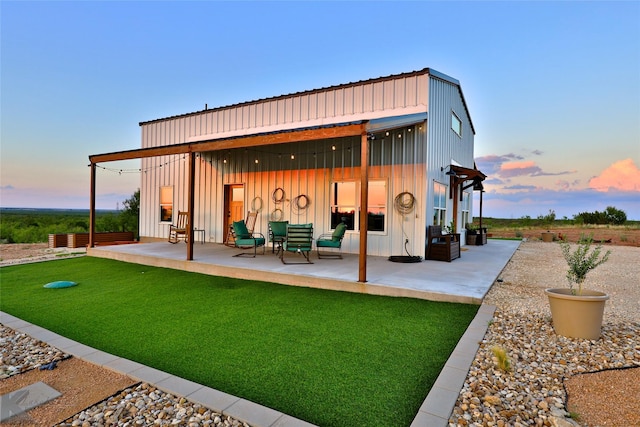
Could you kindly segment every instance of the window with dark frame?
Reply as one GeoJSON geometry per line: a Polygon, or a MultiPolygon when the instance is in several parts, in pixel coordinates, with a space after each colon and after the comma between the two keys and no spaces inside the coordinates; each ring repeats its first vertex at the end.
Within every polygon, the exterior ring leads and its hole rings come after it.
{"type": "Polygon", "coordinates": [[[460,137],[462,137],[462,123],[458,116],[452,110],[451,119],[451,127],[454,132],[460,137]]]}
{"type": "Polygon", "coordinates": [[[173,186],[161,186],[160,189],[160,193],[159,197],[160,201],[160,222],[165,222],[172,223],[173,219],[173,186]]]}
{"type": "Polygon", "coordinates": [[[445,226],[446,216],[446,209],[447,187],[446,185],[436,182],[434,182],[434,192],[433,190],[434,201],[433,225],[445,226]]]}
{"type": "MultiPolygon", "coordinates": [[[[355,181],[338,181],[331,184],[331,229],[335,229],[337,225],[343,222],[347,225],[347,230],[355,231],[359,230],[359,219],[357,215],[360,209],[359,190],[359,184],[355,181]]],[[[368,207],[367,211],[368,219],[368,231],[375,232],[384,232],[386,228],[387,198],[387,184],[386,180],[370,180],[368,187],[368,207]]]]}

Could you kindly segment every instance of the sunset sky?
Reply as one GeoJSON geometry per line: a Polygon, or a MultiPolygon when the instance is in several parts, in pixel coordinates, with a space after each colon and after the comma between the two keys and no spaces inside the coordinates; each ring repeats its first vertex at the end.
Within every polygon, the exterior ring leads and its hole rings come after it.
{"type": "MultiPolygon", "coordinates": [[[[483,205],[485,216],[507,218],[536,217],[554,210],[559,218],[613,206],[626,212],[629,219],[640,220],[640,2],[364,2],[109,2],[1,1],[0,6],[1,28],[0,207],[89,208],[89,155],[141,147],[139,122],[231,104],[421,69],[429,67],[460,80],[476,131],[475,148],[477,166],[487,175],[483,205]]],[[[108,164],[114,171],[98,169],[97,208],[114,209],[139,187],[138,161],[108,164]]]]}

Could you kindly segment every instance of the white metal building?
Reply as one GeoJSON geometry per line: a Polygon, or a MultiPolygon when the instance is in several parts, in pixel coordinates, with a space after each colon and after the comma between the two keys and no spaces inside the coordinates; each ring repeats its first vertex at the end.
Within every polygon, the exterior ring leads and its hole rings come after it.
{"type": "Polygon", "coordinates": [[[342,219],[349,225],[342,251],[384,256],[410,254],[424,256],[426,242],[425,231],[428,225],[449,225],[454,220],[458,233],[472,217],[471,192],[485,176],[474,168],[474,129],[460,84],[457,80],[429,68],[421,70],[194,112],[140,123],[142,136],[141,149],[90,156],[92,166],[105,161],[141,158],[140,236],[143,241],[166,239],[169,227],[178,211],[191,211],[194,228],[202,230],[206,241],[223,243],[231,220],[243,218],[249,210],[260,212],[255,230],[266,235],[269,219],[287,220],[291,223],[313,223],[315,234],[327,233],[342,219]],[[457,179],[447,174],[453,167],[459,172],[457,179]],[[393,207],[399,201],[407,213],[393,207]]]}

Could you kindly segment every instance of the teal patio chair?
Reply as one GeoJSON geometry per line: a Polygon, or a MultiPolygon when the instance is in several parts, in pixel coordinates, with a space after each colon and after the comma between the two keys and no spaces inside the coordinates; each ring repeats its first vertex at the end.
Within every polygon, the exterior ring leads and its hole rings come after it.
{"type": "Polygon", "coordinates": [[[269,239],[272,245],[272,253],[275,253],[275,248],[277,247],[279,255],[282,245],[286,237],[286,233],[288,221],[271,221],[268,223],[269,229],[269,239]]]}
{"type": "Polygon", "coordinates": [[[282,244],[282,250],[280,256],[282,263],[287,264],[291,264],[293,263],[285,261],[285,256],[288,252],[302,255],[306,262],[294,262],[293,264],[301,264],[306,263],[313,264],[310,260],[309,255],[312,250],[313,230],[313,224],[288,224],[286,230],[286,236],[284,241],[282,244]]]}
{"type": "Polygon", "coordinates": [[[340,222],[332,233],[327,233],[320,235],[316,241],[317,254],[319,259],[326,258],[335,258],[342,259],[341,248],[341,244],[347,228],[346,224],[340,222]]]}
{"type": "Polygon", "coordinates": [[[232,226],[234,231],[235,236],[234,247],[241,249],[248,249],[253,248],[253,253],[249,252],[242,252],[233,256],[250,256],[255,257],[257,253],[257,248],[262,246],[264,255],[265,249],[265,237],[260,233],[250,233],[243,219],[239,221],[233,222],[232,226]]]}

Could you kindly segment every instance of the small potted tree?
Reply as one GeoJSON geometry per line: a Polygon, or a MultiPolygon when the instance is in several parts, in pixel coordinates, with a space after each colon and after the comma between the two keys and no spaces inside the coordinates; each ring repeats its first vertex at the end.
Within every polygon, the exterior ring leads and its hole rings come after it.
{"type": "Polygon", "coordinates": [[[602,321],[605,304],[609,298],[607,294],[598,291],[583,289],[587,273],[607,261],[610,255],[610,250],[601,255],[603,245],[599,244],[594,248],[590,249],[593,242],[592,236],[587,237],[583,236],[572,253],[570,244],[565,240],[560,242],[562,252],[568,266],[566,277],[569,283],[569,288],[558,288],[546,289],[545,293],[549,300],[554,329],[557,334],[570,337],[594,340],[600,337],[602,321]]]}

